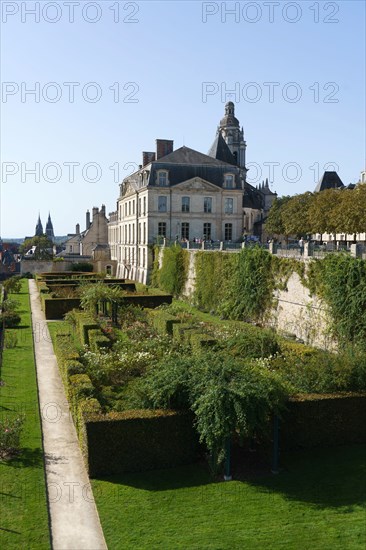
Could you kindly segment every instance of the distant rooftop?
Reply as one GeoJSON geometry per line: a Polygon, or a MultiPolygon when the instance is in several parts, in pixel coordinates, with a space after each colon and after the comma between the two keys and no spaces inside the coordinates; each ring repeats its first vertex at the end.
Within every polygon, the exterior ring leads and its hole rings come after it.
{"type": "Polygon", "coordinates": [[[314,191],[314,192],[318,192],[323,191],[327,189],[336,189],[345,187],[341,180],[336,171],[325,171],[322,177],[319,181],[314,191]]]}

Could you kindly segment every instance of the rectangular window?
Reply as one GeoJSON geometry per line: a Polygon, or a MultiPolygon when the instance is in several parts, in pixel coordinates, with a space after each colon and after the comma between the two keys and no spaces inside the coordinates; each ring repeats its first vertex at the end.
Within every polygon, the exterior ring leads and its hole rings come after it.
{"type": "Polygon", "coordinates": [[[182,212],[190,212],[190,197],[182,197],[182,212]]]}
{"type": "Polygon", "coordinates": [[[166,223],[164,222],[159,222],[158,225],[158,235],[164,237],[166,237],[166,223]]]}
{"type": "Polygon", "coordinates": [[[158,196],[158,212],[166,212],[167,210],[167,197],[165,196],[158,196]]]}
{"type": "Polygon", "coordinates": [[[132,214],[135,215],[135,200],[133,200],[132,203],[132,214]]]}
{"type": "Polygon", "coordinates": [[[131,214],[131,201],[129,201],[128,204],[128,213],[130,217],[131,214]]]}
{"type": "Polygon", "coordinates": [[[139,198],[138,205],[138,214],[140,217],[141,213],[141,198],[139,198]]]}
{"type": "Polygon", "coordinates": [[[233,214],[233,198],[225,198],[224,206],[224,210],[225,214],[233,214]]]}
{"type": "Polygon", "coordinates": [[[204,223],[203,226],[203,236],[204,240],[211,240],[211,223],[204,223]]]}
{"type": "Polygon", "coordinates": [[[143,216],[147,215],[146,214],[146,198],[144,195],[143,200],[143,216]]]}
{"type": "Polygon", "coordinates": [[[125,218],[127,215],[127,201],[125,204],[125,218]]]}
{"type": "Polygon", "coordinates": [[[146,222],[144,222],[143,227],[143,244],[146,244],[146,222]]]}
{"type": "Polygon", "coordinates": [[[233,188],[234,186],[234,176],[231,174],[225,174],[224,179],[224,187],[229,188],[233,188]]]}
{"type": "Polygon", "coordinates": [[[212,198],[210,197],[204,197],[204,212],[207,213],[211,213],[212,211],[212,198]]]}
{"type": "Polygon", "coordinates": [[[166,186],[167,184],[167,172],[163,171],[159,171],[158,174],[158,185],[161,186],[166,186]]]}
{"type": "Polygon", "coordinates": [[[232,239],[232,224],[230,223],[226,223],[225,226],[225,241],[231,241],[232,239]]]}
{"type": "Polygon", "coordinates": [[[189,240],[189,223],[185,222],[182,222],[181,227],[181,238],[189,240]]]}

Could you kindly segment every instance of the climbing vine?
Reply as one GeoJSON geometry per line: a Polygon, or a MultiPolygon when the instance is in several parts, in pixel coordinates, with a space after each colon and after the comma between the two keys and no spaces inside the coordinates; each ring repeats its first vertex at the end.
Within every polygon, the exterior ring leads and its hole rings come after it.
{"type": "MultiPolygon", "coordinates": [[[[203,310],[218,314],[225,318],[258,322],[264,321],[266,316],[275,305],[274,290],[286,290],[288,281],[293,273],[297,273],[303,285],[307,287],[312,295],[319,297],[328,308],[330,315],[332,332],[339,343],[353,343],[362,344],[366,349],[366,261],[353,258],[344,254],[331,254],[321,260],[314,260],[306,264],[293,259],[279,258],[258,247],[244,249],[238,254],[219,252],[196,252],[195,257],[195,288],[192,299],[195,305],[203,310]]],[[[182,293],[188,272],[188,252],[176,245],[164,251],[162,268],[154,272],[161,288],[178,296],[182,293]]]]}
{"type": "Polygon", "coordinates": [[[307,270],[305,282],[311,293],[320,297],[328,307],[331,315],[333,333],[341,343],[353,342],[366,347],[366,261],[350,257],[344,254],[332,254],[321,260],[312,261],[307,270]]]}
{"type": "Polygon", "coordinates": [[[251,321],[261,320],[272,303],[273,291],[275,287],[275,279],[272,272],[272,256],[266,251],[259,247],[244,249],[238,254],[216,253],[207,253],[201,252],[196,255],[196,274],[194,300],[198,307],[215,312],[229,319],[243,319],[251,321]]]}
{"type": "Polygon", "coordinates": [[[187,251],[183,250],[179,245],[175,245],[164,249],[163,254],[162,265],[159,271],[155,271],[154,277],[158,285],[161,289],[174,295],[174,296],[178,296],[182,293],[188,274],[188,265],[189,259],[187,251]]]}

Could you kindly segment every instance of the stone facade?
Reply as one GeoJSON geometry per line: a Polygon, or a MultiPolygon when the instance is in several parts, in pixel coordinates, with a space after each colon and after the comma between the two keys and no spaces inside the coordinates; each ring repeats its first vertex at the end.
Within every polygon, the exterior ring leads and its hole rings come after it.
{"type": "Polygon", "coordinates": [[[172,140],[157,139],[155,152],[143,152],[142,157],[143,162],[138,171],[125,179],[120,185],[120,193],[117,203],[117,211],[110,214],[108,237],[112,260],[117,262],[117,276],[148,283],[152,264],[151,245],[163,238],[173,241],[241,241],[246,234],[259,233],[258,224],[262,223],[265,213],[276,195],[270,191],[267,183],[257,190],[246,182],[247,169],[245,165],[246,145],[243,131],[234,115],[234,103],[230,102],[225,107],[225,116],[221,119],[214,142],[207,155],[184,146],[174,151],[172,140]]]}
{"type": "Polygon", "coordinates": [[[101,209],[94,207],[92,211],[92,221],[90,222],[89,210],[86,215],[86,229],[82,232],[79,231],[79,223],[77,225],[75,234],[69,235],[70,238],[65,242],[65,253],[67,254],[88,256],[92,257],[93,251],[97,245],[108,245],[108,220],[105,214],[105,206],[102,205],[101,209]]]}

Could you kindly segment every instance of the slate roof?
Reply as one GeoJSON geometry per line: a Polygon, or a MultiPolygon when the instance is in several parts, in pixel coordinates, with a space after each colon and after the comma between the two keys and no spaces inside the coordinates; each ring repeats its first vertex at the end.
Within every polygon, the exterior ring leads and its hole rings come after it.
{"type": "Polygon", "coordinates": [[[153,165],[164,163],[165,164],[206,164],[220,166],[224,163],[227,164],[226,162],[219,159],[213,158],[212,156],[206,155],[190,148],[185,146],[183,146],[178,149],[167,155],[158,159],[158,160],[152,162],[153,165]]]}
{"type": "MultiPolygon", "coordinates": [[[[240,174],[240,167],[227,163],[184,146],[150,164],[150,172],[148,186],[156,186],[156,172],[161,169],[165,169],[169,171],[169,182],[171,187],[195,177],[199,177],[221,188],[224,180],[224,174],[229,173],[234,174],[235,178],[235,189],[242,189],[240,174]]],[[[146,166],[142,171],[147,168],[146,166]]]]}
{"type": "Polygon", "coordinates": [[[208,153],[208,157],[209,156],[222,161],[233,165],[237,165],[237,161],[235,157],[230,150],[226,142],[222,136],[221,132],[218,132],[214,141],[208,153]]]}
{"type": "Polygon", "coordinates": [[[263,196],[260,191],[249,184],[245,183],[244,189],[243,202],[243,207],[246,208],[258,209],[259,210],[263,208],[263,196]]]}
{"type": "Polygon", "coordinates": [[[319,181],[314,191],[315,192],[319,192],[328,189],[343,188],[344,186],[343,182],[341,180],[336,171],[325,171],[322,177],[319,181]]]}

